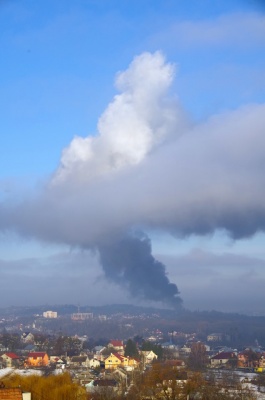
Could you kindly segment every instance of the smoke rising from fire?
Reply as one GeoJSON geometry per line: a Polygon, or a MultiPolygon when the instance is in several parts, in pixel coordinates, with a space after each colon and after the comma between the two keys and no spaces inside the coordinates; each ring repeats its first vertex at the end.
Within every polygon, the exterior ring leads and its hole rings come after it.
{"type": "Polygon", "coordinates": [[[63,243],[84,249],[97,249],[106,277],[127,288],[132,295],[142,298],[176,304],[180,303],[177,286],[169,281],[164,266],[152,257],[150,239],[128,234],[139,227],[144,232],[164,231],[183,237],[194,234],[205,235],[221,229],[226,231],[236,239],[252,235],[265,229],[265,159],[264,155],[265,143],[265,104],[252,105],[211,117],[208,121],[193,126],[188,120],[175,96],[169,94],[174,76],[174,66],[168,63],[160,52],[145,53],[135,58],[127,70],[118,74],[116,84],[120,91],[99,119],[97,136],[75,137],[69,146],[63,151],[60,166],[40,192],[33,197],[29,196],[22,201],[2,202],[0,209],[0,230],[14,230],[25,237],[34,237],[47,242],[63,243]]]}
{"type": "Polygon", "coordinates": [[[101,263],[104,271],[107,278],[118,283],[127,288],[132,296],[150,300],[159,301],[174,307],[179,306],[181,302],[178,289],[176,285],[170,282],[166,274],[165,266],[154,258],[151,253],[151,244],[149,238],[145,235],[140,238],[135,236],[127,236],[122,238],[118,241],[105,244],[98,247],[101,263]]]}

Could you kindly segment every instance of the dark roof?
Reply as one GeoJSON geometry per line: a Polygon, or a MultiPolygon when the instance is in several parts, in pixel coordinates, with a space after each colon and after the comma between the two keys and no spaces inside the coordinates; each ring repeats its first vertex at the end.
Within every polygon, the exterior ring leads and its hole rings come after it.
{"type": "Polygon", "coordinates": [[[217,360],[224,359],[228,359],[235,358],[235,353],[231,352],[222,352],[212,357],[212,359],[217,360]]]}
{"type": "Polygon", "coordinates": [[[117,385],[117,381],[113,379],[103,379],[105,380],[101,379],[103,380],[94,380],[93,385],[96,386],[110,386],[115,387],[117,385]]]}
{"type": "Polygon", "coordinates": [[[87,360],[87,356],[73,356],[71,359],[72,362],[85,362],[87,360]]]}

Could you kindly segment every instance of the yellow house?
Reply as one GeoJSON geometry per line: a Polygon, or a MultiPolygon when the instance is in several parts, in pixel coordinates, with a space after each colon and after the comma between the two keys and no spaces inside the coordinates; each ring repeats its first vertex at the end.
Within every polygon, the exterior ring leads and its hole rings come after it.
{"type": "Polygon", "coordinates": [[[27,362],[27,366],[35,367],[44,366],[48,365],[49,361],[49,359],[47,353],[43,352],[32,352],[28,354],[27,362]]]}
{"type": "Polygon", "coordinates": [[[128,357],[123,356],[118,353],[113,354],[112,352],[110,355],[110,356],[105,359],[105,369],[115,369],[120,366],[121,367],[130,367],[128,366],[134,367],[138,365],[138,363],[135,359],[128,357]]]}
{"type": "Polygon", "coordinates": [[[138,361],[133,358],[129,358],[128,361],[128,366],[137,367],[139,365],[139,361],[138,361]]]}
{"type": "Polygon", "coordinates": [[[115,369],[119,366],[121,366],[122,362],[120,356],[121,355],[111,353],[105,360],[105,369],[115,369]]]}
{"type": "Polygon", "coordinates": [[[5,353],[4,353],[1,357],[4,363],[5,367],[8,367],[17,366],[19,362],[19,355],[18,357],[15,353],[9,352],[5,353]]]}

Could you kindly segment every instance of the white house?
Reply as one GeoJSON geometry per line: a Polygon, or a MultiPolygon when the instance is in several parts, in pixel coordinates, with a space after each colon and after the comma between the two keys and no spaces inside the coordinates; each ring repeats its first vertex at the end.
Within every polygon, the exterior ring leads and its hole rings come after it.
{"type": "Polygon", "coordinates": [[[229,361],[233,360],[237,360],[237,357],[235,353],[233,352],[221,352],[215,355],[216,356],[211,357],[211,366],[214,367],[219,366],[223,364],[227,364],[229,361]]]}
{"type": "Polygon", "coordinates": [[[100,361],[95,358],[91,359],[90,359],[88,363],[89,367],[91,368],[95,368],[100,367],[100,361]]]}
{"type": "Polygon", "coordinates": [[[152,350],[150,351],[142,351],[141,354],[142,354],[144,359],[144,363],[148,363],[147,364],[152,362],[153,360],[158,358],[158,357],[152,350]]]}

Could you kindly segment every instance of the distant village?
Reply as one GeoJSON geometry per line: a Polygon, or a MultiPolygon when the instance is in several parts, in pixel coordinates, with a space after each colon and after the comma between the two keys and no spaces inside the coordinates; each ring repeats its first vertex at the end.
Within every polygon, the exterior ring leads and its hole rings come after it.
{"type": "MultiPolygon", "coordinates": [[[[57,375],[69,373],[74,383],[81,387],[88,396],[100,387],[109,387],[116,393],[127,393],[134,387],[137,374],[148,374],[156,364],[176,372],[177,380],[184,384],[195,371],[202,373],[204,378],[209,381],[213,375],[217,380],[225,375],[231,377],[232,373],[236,375],[237,381],[242,383],[258,399],[265,399],[265,348],[257,341],[248,346],[230,346],[231,338],[228,333],[218,332],[209,333],[202,341],[200,329],[196,332],[178,331],[174,330],[165,332],[160,327],[157,319],[157,327],[146,328],[141,332],[134,331],[134,336],[126,337],[107,337],[113,333],[106,330],[104,338],[94,339],[86,335],[69,335],[59,330],[53,332],[45,322],[50,321],[61,321],[58,311],[46,310],[40,315],[34,315],[34,319],[24,316],[24,324],[15,317],[6,317],[1,319],[0,347],[0,380],[3,386],[0,390],[0,400],[1,392],[8,390],[4,381],[14,375],[20,375],[24,377],[33,375],[44,376],[57,375]]],[[[106,323],[113,318],[102,314],[94,316],[93,312],[82,312],[78,310],[69,316],[71,322],[77,329],[81,324],[106,323]]],[[[131,328],[130,318],[125,314],[122,319],[125,325],[131,328]]],[[[25,393],[24,397],[21,389],[21,399],[29,399],[29,393],[25,393]]],[[[231,383],[230,391],[236,390],[231,383]]],[[[117,321],[117,314],[112,317],[117,321]]],[[[160,396],[151,398],[164,398],[160,396]]],[[[154,314],[152,321],[156,319],[154,314]]],[[[144,316],[138,316],[142,320],[144,316]]]]}

